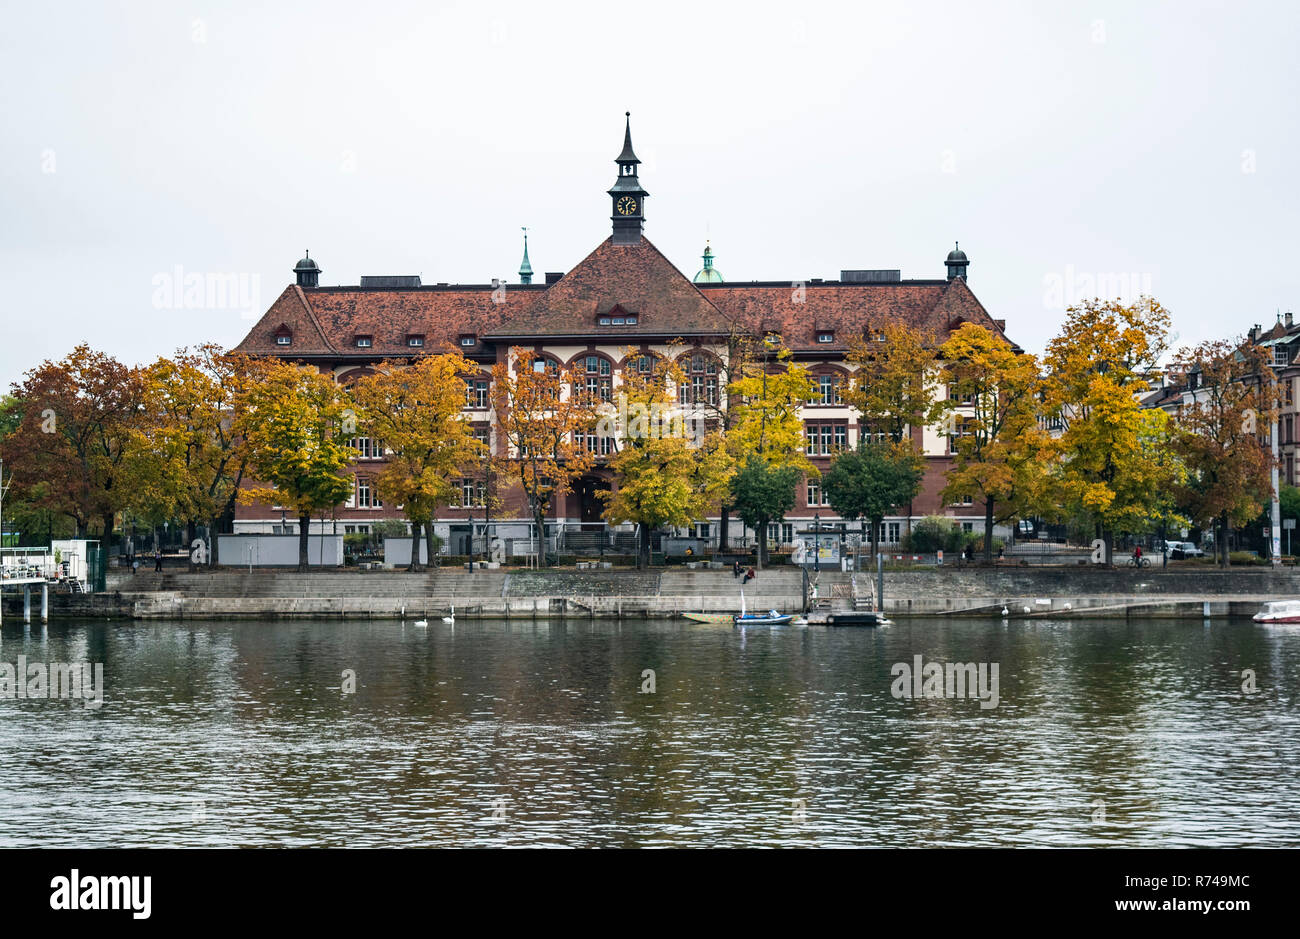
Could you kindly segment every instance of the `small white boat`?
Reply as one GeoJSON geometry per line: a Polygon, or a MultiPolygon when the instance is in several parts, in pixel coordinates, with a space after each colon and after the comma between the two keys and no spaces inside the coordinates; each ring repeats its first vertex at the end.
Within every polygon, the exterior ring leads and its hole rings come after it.
{"type": "Polygon", "coordinates": [[[789,624],[794,620],[794,616],[790,614],[779,614],[775,609],[763,614],[741,614],[734,617],[735,625],[739,627],[756,626],[784,625],[789,624]]]}
{"type": "Polygon", "coordinates": [[[1300,623],[1300,600],[1288,600],[1286,601],[1273,601],[1264,603],[1260,611],[1253,616],[1254,621],[1262,623],[1300,623]]]}

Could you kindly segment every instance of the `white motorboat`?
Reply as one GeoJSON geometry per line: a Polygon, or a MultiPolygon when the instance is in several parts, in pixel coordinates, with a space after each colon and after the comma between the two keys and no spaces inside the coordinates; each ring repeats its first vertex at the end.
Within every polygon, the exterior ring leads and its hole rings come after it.
{"type": "Polygon", "coordinates": [[[1259,612],[1252,617],[1254,621],[1262,623],[1300,623],[1300,600],[1287,600],[1285,601],[1272,601],[1264,603],[1259,612]]]}

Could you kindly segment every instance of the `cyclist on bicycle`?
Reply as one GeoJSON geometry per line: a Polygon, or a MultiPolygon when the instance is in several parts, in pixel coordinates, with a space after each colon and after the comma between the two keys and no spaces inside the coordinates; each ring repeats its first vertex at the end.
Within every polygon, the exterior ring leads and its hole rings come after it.
{"type": "Polygon", "coordinates": [[[1140,566],[1142,558],[1142,550],[1141,545],[1135,545],[1133,557],[1136,564],[1140,566]]]}

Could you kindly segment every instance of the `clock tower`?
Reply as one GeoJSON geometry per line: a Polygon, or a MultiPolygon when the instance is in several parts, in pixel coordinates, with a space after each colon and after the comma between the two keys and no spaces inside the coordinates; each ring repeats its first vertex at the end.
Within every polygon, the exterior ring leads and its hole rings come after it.
{"type": "Polygon", "coordinates": [[[640,243],[644,220],[644,201],[648,194],[641,186],[637,173],[637,167],[640,162],[633,151],[630,134],[630,112],[626,112],[627,125],[625,131],[625,139],[622,151],[616,159],[619,169],[618,180],[608,192],[612,200],[613,243],[617,245],[634,245],[640,243]]]}

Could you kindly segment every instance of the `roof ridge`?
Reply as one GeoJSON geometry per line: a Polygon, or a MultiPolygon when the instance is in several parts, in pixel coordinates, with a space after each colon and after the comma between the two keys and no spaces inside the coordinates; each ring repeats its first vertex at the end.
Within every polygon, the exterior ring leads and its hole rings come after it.
{"type": "Polygon", "coordinates": [[[301,286],[294,284],[293,288],[307,315],[313,325],[316,329],[323,343],[329,351],[339,354],[339,350],[333,345],[311,306],[301,286]]]}

